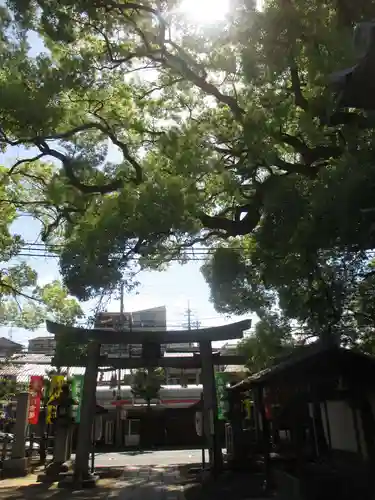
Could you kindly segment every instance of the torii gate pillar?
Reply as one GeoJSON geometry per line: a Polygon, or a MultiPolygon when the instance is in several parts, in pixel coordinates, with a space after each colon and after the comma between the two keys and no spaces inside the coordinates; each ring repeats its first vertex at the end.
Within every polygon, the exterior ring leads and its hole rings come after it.
{"type": "Polygon", "coordinates": [[[199,343],[200,347],[201,361],[202,365],[201,370],[202,376],[203,392],[204,432],[209,452],[209,460],[211,469],[213,473],[220,472],[223,465],[223,460],[220,440],[218,433],[217,403],[215,378],[214,373],[214,366],[211,341],[202,341],[199,343]]]}
{"type": "Polygon", "coordinates": [[[80,419],[82,423],[78,429],[78,444],[76,452],[76,456],[74,472],[74,481],[78,484],[83,484],[90,479],[88,464],[88,459],[91,442],[92,425],[95,416],[93,410],[96,406],[96,396],[97,378],[101,344],[96,341],[91,341],[88,346],[87,364],[85,372],[81,408],[81,415],[80,419]]]}

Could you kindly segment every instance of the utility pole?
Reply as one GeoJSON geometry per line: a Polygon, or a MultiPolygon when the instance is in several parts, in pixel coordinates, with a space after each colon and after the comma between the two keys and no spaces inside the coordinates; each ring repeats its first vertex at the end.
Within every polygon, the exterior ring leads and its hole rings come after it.
{"type": "Polygon", "coordinates": [[[190,301],[188,301],[187,316],[187,317],[188,322],[187,327],[190,332],[191,328],[192,312],[190,306],[190,301]]]}

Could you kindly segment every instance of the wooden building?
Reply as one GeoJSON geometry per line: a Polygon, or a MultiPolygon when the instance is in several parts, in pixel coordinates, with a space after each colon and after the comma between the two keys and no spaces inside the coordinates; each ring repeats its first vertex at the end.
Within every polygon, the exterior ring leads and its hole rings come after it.
{"type": "MultiPolygon", "coordinates": [[[[358,498],[365,499],[373,498],[375,481],[374,467],[375,461],[375,358],[348,349],[317,343],[299,348],[274,366],[249,377],[232,388],[233,393],[232,400],[236,401],[235,393],[250,396],[254,399],[255,427],[258,440],[262,445],[262,450],[267,477],[288,500],[296,499],[313,500],[358,498]]],[[[238,423],[234,425],[239,433],[238,423]]]]}

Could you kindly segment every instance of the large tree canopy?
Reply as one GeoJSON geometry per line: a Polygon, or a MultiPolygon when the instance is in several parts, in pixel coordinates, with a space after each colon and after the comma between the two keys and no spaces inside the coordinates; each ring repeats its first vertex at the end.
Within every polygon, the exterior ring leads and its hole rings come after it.
{"type": "Polygon", "coordinates": [[[312,329],[330,332],[345,319],[346,337],[353,338],[356,318],[372,317],[368,299],[374,283],[364,280],[370,252],[375,246],[373,188],[375,177],[373,166],[375,121],[373,113],[337,108],[332,93],[326,87],[329,75],[357,62],[351,35],[354,23],[375,18],[375,2],[371,0],[266,0],[260,12],[252,0],[233,0],[227,20],[216,27],[191,26],[178,12],[178,1],[74,0],[10,0],[1,13],[2,40],[0,90],[3,98],[0,141],[5,149],[20,145],[30,148],[30,159],[7,168],[3,178],[21,177],[35,187],[27,200],[18,201],[44,222],[46,243],[61,244],[60,264],[65,283],[74,295],[84,299],[112,288],[138,255],[141,265],[158,265],[197,240],[213,243],[215,250],[204,270],[217,308],[230,312],[256,311],[261,315],[268,307],[278,305],[287,317],[308,323],[312,329]],[[37,57],[30,50],[28,36],[32,30],[45,44],[37,57]]]}
{"type": "Polygon", "coordinates": [[[247,361],[246,364],[251,373],[256,373],[276,363],[284,356],[289,354],[295,345],[295,340],[293,337],[293,329],[288,321],[284,318],[274,313],[269,313],[257,322],[254,332],[240,341],[237,348],[239,354],[245,356],[247,361]]]}

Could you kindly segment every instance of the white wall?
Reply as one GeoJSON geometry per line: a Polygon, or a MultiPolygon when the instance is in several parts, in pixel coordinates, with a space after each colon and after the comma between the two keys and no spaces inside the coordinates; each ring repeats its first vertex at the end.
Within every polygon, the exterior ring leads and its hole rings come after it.
{"type": "MultiPolygon", "coordinates": [[[[327,401],[327,411],[330,429],[331,445],[333,450],[341,450],[357,453],[359,452],[357,440],[352,409],[346,401],[327,401]]],[[[359,434],[361,453],[366,457],[366,451],[363,432],[361,418],[357,409],[357,422],[359,434]]],[[[321,405],[323,425],[327,441],[329,443],[324,404],[321,405]]]]}

